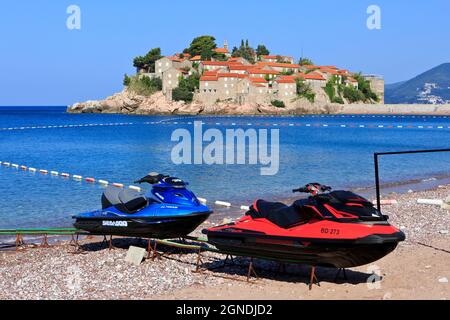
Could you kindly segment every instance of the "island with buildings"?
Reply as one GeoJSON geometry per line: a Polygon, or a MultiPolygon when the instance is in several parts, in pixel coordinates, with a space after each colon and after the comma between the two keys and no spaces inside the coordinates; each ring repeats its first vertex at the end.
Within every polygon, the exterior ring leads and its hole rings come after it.
{"type": "Polygon", "coordinates": [[[68,108],[69,112],[131,113],[138,114],[267,114],[332,113],[357,112],[362,108],[361,114],[368,110],[386,112],[385,108],[377,109],[384,104],[384,80],[381,76],[368,75],[332,65],[316,65],[309,59],[302,57],[296,62],[292,56],[272,53],[263,45],[258,45],[256,49],[252,48],[247,41],[242,40],[240,46],[230,49],[225,41],[222,47],[218,47],[213,36],[201,36],[194,39],[187,49],[169,56],[162,56],[159,48],[152,49],[144,56],[137,56],[133,62],[137,74],[124,76],[124,90],[105,99],[76,103],[68,108]]]}

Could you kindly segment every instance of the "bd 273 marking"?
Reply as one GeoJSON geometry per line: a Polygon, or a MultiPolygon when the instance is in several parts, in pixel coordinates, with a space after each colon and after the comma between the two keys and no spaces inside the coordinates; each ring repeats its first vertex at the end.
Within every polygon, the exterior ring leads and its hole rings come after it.
{"type": "Polygon", "coordinates": [[[340,229],[328,228],[321,228],[321,233],[326,234],[335,235],[339,235],[340,233],[340,229]]]}

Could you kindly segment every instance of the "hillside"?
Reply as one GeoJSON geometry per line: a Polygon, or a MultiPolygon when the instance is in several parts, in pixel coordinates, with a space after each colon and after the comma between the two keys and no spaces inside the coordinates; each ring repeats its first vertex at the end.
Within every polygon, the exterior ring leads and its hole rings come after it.
{"type": "Polygon", "coordinates": [[[417,76],[407,81],[391,84],[385,86],[385,103],[409,103],[432,104],[439,104],[450,103],[450,63],[444,63],[417,76]]]}

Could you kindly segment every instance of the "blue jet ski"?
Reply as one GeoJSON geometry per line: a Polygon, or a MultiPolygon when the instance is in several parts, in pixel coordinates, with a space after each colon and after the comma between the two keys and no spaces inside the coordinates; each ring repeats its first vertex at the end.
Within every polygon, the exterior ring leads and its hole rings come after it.
{"type": "Polygon", "coordinates": [[[185,187],[189,184],[180,179],[161,174],[152,173],[134,183],[148,183],[152,185],[152,189],[145,194],[127,189],[123,189],[111,186],[106,189],[102,196],[102,210],[84,213],[73,216],[75,220],[74,226],[93,235],[110,235],[166,239],[186,236],[194,230],[209,217],[212,212],[207,206],[201,204],[194,194],[185,187]]]}

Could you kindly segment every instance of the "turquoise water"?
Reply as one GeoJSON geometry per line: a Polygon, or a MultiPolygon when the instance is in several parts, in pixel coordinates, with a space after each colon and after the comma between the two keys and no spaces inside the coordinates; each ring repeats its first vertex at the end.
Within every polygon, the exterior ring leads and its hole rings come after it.
{"type": "MultiPolygon", "coordinates": [[[[281,117],[190,117],[134,116],[87,114],[66,114],[62,108],[30,109],[0,108],[0,160],[39,169],[52,170],[128,184],[150,171],[156,171],[177,176],[189,181],[192,189],[196,194],[211,201],[218,200],[229,201],[236,205],[246,204],[256,197],[277,198],[291,196],[290,190],[311,181],[315,181],[341,188],[373,185],[373,152],[450,147],[450,118],[441,116],[325,116],[281,117]],[[217,128],[223,132],[227,128],[280,129],[280,161],[278,174],[271,176],[260,176],[260,165],[174,165],[171,160],[171,151],[175,143],[170,140],[173,131],[178,128],[185,128],[192,132],[194,119],[204,121],[204,129],[217,128]]],[[[71,226],[71,215],[99,207],[102,187],[97,184],[91,184],[0,166],[0,194],[3,201],[0,211],[0,228],[47,226],[71,226]]],[[[395,156],[381,159],[381,175],[383,183],[450,175],[450,153],[395,156]]]]}

